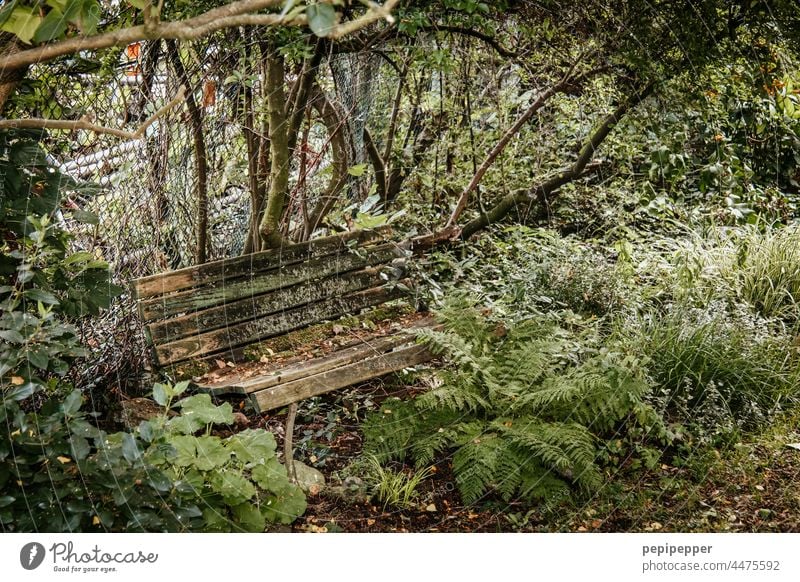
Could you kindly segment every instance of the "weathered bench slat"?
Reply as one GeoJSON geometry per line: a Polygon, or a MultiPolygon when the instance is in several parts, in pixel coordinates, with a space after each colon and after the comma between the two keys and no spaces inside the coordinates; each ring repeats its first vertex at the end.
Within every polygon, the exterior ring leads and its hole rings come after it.
{"type": "Polygon", "coordinates": [[[255,408],[260,412],[277,408],[307,398],[328,392],[390,373],[430,360],[433,356],[425,345],[413,345],[408,347],[366,359],[328,371],[281,384],[252,394],[251,399],[255,408]]]}
{"type": "Polygon", "coordinates": [[[319,280],[308,281],[251,298],[244,299],[171,319],[154,323],[148,327],[153,344],[160,344],[265,316],[331,297],[342,296],[382,284],[381,268],[369,268],[319,280]]]}
{"type": "Polygon", "coordinates": [[[315,258],[337,254],[355,244],[361,246],[386,240],[392,231],[389,227],[380,227],[375,229],[357,231],[315,239],[311,241],[289,245],[281,248],[233,258],[224,259],[182,269],[141,278],[134,282],[133,289],[135,298],[144,299],[155,297],[215,282],[221,280],[247,276],[315,258]]]}
{"type": "Polygon", "coordinates": [[[405,344],[413,343],[415,338],[414,334],[401,332],[391,335],[374,339],[359,345],[339,350],[325,357],[289,366],[273,373],[242,381],[234,382],[229,385],[238,393],[251,393],[313,375],[322,373],[333,369],[385,353],[405,344]]]}
{"type": "Polygon", "coordinates": [[[163,366],[233,348],[281,334],[321,321],[351,313],[401,297],[403,292],[395,287],[390,289],[384,288],[375,288],[342,297],[329,297],[324,300],[275,314],[267,318],[258,319],[156,346],[155,351],[157,362],[163,366]]]}
{"type": "Polygon", "coordinates": [[[331,257],[325,257],[306,262],[294,264],[272,272],[263,273],[256,277],[241,278],[233,281],[223,281],[178,293],[166,299],[157,298],[141,301],[139,307],[143,321],[150,321],[214,306],[244,298],[255,296],[300,283],[344,273],[366,267],[389,262],[398,255],[396,248],[392,243],[366,249],[363,256],[347,252],[331,257]]]}

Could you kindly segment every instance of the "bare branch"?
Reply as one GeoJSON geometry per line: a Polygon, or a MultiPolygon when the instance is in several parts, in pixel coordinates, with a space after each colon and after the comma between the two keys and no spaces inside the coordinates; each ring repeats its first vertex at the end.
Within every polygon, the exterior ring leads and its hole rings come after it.
{"type": "Polygon", "coordinates": [[[133,132],[102,126],[92,122],[85,116],[77,120],[59,120],[35,118],[25,119],[0,119],[0,130],[7,129],[48,129],[73,131],[80,130],[90,131],[101,134],[105,134],[129,140],[137,140],[144,136],[146,129],[170,110],[185,100],[186,96],[186,88],[182,85],[173,99],[163,106],[144,122],[133,132]]]}

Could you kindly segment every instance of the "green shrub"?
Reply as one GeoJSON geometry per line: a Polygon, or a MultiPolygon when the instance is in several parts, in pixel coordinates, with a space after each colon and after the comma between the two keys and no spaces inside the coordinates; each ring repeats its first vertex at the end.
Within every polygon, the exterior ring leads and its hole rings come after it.
{"type": "MultiPolygon", "coordinates": [[[[8,389],[19,385],[48,386],[48,378],[66,373],[71,360],[84,354],[71,321],[82,316],[96,314],[122,291],[110,282],[108,265],[87,252],[70,252],[71,236],[54,219],[64,191],[75,191],[83,187],[47,166],[44,153],[37,140],[40,132],[0,132],[0,340],[0,388],[8,389]]],[[[75,210],[73,218],[93,222],[97,218],[75,210]]]]}
{"type": "Polygon", "coordinates": [[[588,491],[601,483],[601,472],[595,462],[597,437],[631,414],[644,415],[647,411],[641,399],[648,386],[638,375],[636,362],[608,352],[576,361],[567,333],[541,316],[511,325],[501,321],[492,320],[462,300],[453,300],[438,315],[447,330],[421,332],[422,339],[435,351],[443,354],[451,363],[439,372],[440,385],[409,402],[388,401],[365,421],[365,450],[382,460],[411,458],[418,467],[428,465],[439,452],[452,451],[455,480],[465,502],[472,503],[491,490],[503,497],[542,498],[573,483],[588,491]]]}
{"type": "Polygon", "coordinates": [[[214,406],[205,393],[176,400],[186,388],[186,382],[175,386],[156,385],[153,396],[165,409],[159,417],[143,422],[132,432],[105,433],[89,422],[89,414],[81,411],[82,395],[76,390],[61,401],[53,399],[37,412],[24,412],[20,405],[32,392],[27,385],[4,392],[0,412],[0,502],[0,526],[5,531],[21,532],[154,531],[263,531],[269,523],[289,523],[305,511],[305,499],[300,489],[289,482],[285,468],[277,461],[275,437],[263,430],[247,430],[226,438],[211,435],[212,425],[233,422],[231,405],[214,406]],[[174,408],[182,411],[173,417],[167,413],[174,408]]]}

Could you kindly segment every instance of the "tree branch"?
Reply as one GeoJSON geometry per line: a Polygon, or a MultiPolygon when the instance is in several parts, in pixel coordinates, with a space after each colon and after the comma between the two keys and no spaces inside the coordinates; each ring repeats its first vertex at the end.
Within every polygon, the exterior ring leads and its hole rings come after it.
{"type": "Polygon", "coordinates": [[[171,109],[184,101],[186,97],[186,88],[182,85],[173,99],[163,106],[139,126],[139,128],[132,132],[103,126],[93,123],[85,116],[78,120],[57,120],[36,118],[0,120],[0,130],[7,129],[43,129],[66,130],[70,131],[81,130],[91,131],[96,133],[112,135],[123,139],[136,140],[144,136],[146,129],[171,109]]]}
{"type": "Polygon", "coordinates": [[[461,194],[455,208],[446,224],[446,228],[453,227],[466,207],[469,196],[475,189],[481,181],[486,173],[511,140],[530,119],[536,113],[544,106],[551,97],[567,88],[583,81],[589,77],[605,69],[605,67],[597,68],[573,78],[573,72],[580,60],[578,58],[561,80],[540,94],[529,107],[505,133],[487,156],[472,178],[470,182],[461,194]]]}
{"type": "Polygon", "coordinates": [[[556,176],[541,183],[528,190],[520,190],[502,197],[487,213],[482,214],[465,225],[463,229],[459,232],[455,225],[449,225],[444,229],[453,232],[455,236],[466,239],[487,226],[500,220],[518,204],[529,204],[532,199],[537,199],[545,205],[548,197],[564,185],[577,179],[586,174],[589,164],[597,149],[623,117],[634,107],[654,92],[655,85],[651,82],[620,104],[615,111],[608,115],[584,144],[575,162],[568,168],[556,176]]]}
{"type": "MultiPolygon", "coordinates": [[[[279,14],[254,14],[261,10],[277,7],[283,4],[283,0],[238,0],[224,6],[213,9],[195,17],[173,22],[161,22],[157,20],[157,13],[149,15],[145,24],[125,28],[89,37],[75,37],[0,57],[0,71],[17,69],[84,50],[96,50],[127,45],[138,41],[159,39],[192,40],[226,28],[244,26],[301,26],[307,24],[307,17],[303,15],[279,14]]],[[[400,0],[388,0],[382,5],[371,3],[368,12],[355,20],[333,26],[327,36],[335,40],[382,19],[394,22],[390,12],[400,0]]]]}
{"type": "Polygon", "coordinates": [[[505,48],[494,38],[481,32],[468,28],[458,26],[446,25],[432,25],[430,26],[423,26],[418,28],[419,31],[428,32],[448,32],[458,34],[475,38],[487,44],[495,50],[502,57],[513,59],[519,56],[518,52],[511,51],[505,48]]]}

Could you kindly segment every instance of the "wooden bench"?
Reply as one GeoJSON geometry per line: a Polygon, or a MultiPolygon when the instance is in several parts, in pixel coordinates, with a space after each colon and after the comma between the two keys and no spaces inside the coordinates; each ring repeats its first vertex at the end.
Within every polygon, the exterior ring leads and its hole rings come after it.
{"type": "MultiPolygon", "coordinates": [[[[392,301],[409,298],[409,260],[431,245],[424,237],[399,243],[391,241],[389,228],[349,232],[348,233],[141,278],[133,281],[133,292],[157,368],[168,368],[194,361],[242,362],[245,347],[321,322],[358,314],[366,309],[392,301]]],[[[433,357],[427,349],[416,343],[413,328],[366,336],[315,359],[297,362],[253,376],[237,376],[235,368],[222,383],[196,382],[196,387],[216,393],[238,393],[248,396],[256,410],[265,411],[416,365],[433,357]]],[[[429,325],[430,319],[415,320],[413,326],[429,325]]]]}

